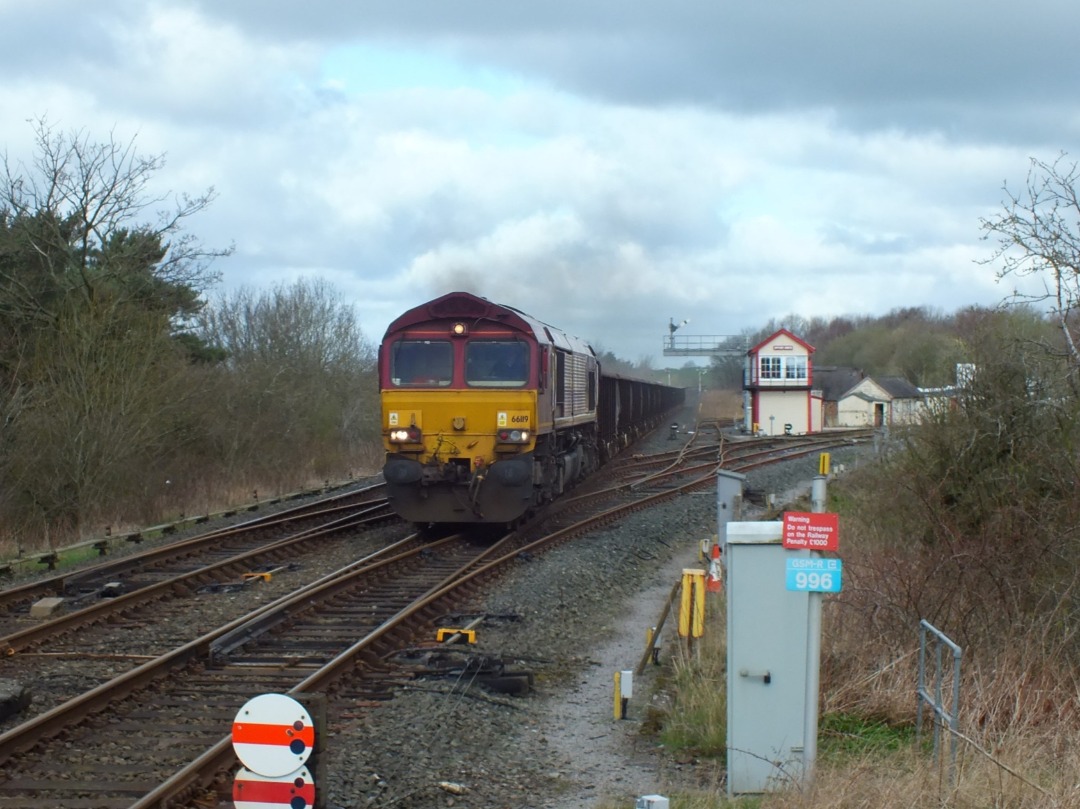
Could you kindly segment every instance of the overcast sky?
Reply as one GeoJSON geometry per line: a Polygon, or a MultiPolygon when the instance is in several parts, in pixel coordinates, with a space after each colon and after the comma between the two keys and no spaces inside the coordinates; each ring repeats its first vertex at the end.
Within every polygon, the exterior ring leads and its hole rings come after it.
{"type": "Polygon", "coordinates": [[[460,288],[514,306],[632,361],[650,355],[662,367],[661,344],[670,319],[689,320],[680,335],[736,334],[786,316],[875,315],[903,306],[930,306],[947,313],[970,304],[995,305],[1013,288],[997,283],[979,221],[1001,209],[1003,184],[1023,186],[1030,161],[1076,152],[1080,126],[1080,20],[1075,3],[1062,0],[873,3],[844,0],[613,2],[434,0],[353,3],[325,0],[0,0],[0,144],[12,162],[31,157],[32,120],[44,117],[61,130],[84,130],[98,140],[135,138],[140,153],[167,155],[159,180],[172,190],[198,193],[213,185],[219,199],[188,226],[208,247],[235,244],[235,255],[217,262],[222,293],[243,285],[261,288],[314,276],[326,278],[355,309],[366,336],[377,342],[394,316],[432,297],[460,288]]]}

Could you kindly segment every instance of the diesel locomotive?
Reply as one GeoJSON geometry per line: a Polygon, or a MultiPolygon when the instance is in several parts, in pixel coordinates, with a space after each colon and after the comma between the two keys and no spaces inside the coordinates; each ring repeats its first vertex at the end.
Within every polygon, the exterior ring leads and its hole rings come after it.
{"type": "Polygon", "coordinates": [[[656,426],[667,410],[681,402],[683,391],[643,381],[603,375],[596,355],[588,343],[510,307],[464,292],[453,292],[409,310],[390,324],[378,351],[385,463],[383,471],[392,508],[404,519],[417,523],[513,523],[532,509],[556,498],[645,429],[656,426]]]}

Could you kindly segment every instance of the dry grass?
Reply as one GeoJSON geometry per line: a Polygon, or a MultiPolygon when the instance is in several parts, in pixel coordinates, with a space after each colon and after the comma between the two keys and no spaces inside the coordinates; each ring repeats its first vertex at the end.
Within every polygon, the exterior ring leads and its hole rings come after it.
{"type": "MultiPolygon", "coordinates": [[[[950,784],[949,760],[950,736],[942,735],[942,758],[935,759],[930,750],[931,728],[925,727],[921,750],[913,742],[918,634],[913,629],[904,645],[891,644],[885,636],[860,638],[854,622],[831,620],[823,644],[823,728],[837,715],[863,717],[866,730],[843,733],[824,729],[819,735],[819,757],[813,782],[800,788],[728,801],[722,784],[713,789],[671,796],[674,809],[701,809],[734,806],[762,809],[924,809],[992,807],[999,809],[1080,809],[1080,723],[1076,707],[1080,686],[1067,668],[1035,654],[1037,643],[1025,642],[1030,633],[1009,634],[1000,652],[966,662],[962,677],[961,722],[955,778],[950,784]]],[[[675,668],[676,704],[662,734],[667,745],[722,759],[722,751],[715,751],[715,736],[725,714],[721,643],[705,642],[699,648],[702,658],[684,660],[675,668]]]]}
{"type": "Polygon", "coordinates": [[[693,750],[696,755],[723,759],[725,748],[727,703],[725,689],[726,652],[724,635],[725,613],[723,598],[708,598],[706,610],[706,634],[688,646],[681,644],[673,657],[672,676],[668,687],[677,694],[677,710],[662,718],[660,736],[665,745],[672,748],[693,750]]]}
{"type": "Polygon", "coordinates": [[[383,462],[382,446],[374,443],[350,459],[350,467],[317,477],[302,470],[284,470],[272,480],[260,479],[219,481],[195,474],[184,480],[171,481],[167,490],[147,501],[109,508],[90,524],[68,530],[0,527],[0,560],[15,559],[105,536],[129,533],[152,526],[178,521],[193,515],[212,514],[290,493],[317,489],[327,483],[372,476],[378,472],[383,462]]]}
{"type": "MultiPolygon", "coordinates": [[[[1011,621],[994,620],[983,588],[964,589],[967,582],[935,573],[934,548],[860,535],[854,520],[845,523],[845,591],[825,601],[821,669],[821,729],[814,783],[799,789],[728,802],[723,789],[672,796],[675,809],[735,806],[759,809],[923,809],[993,807],[1000,809],[1080,809],[1080,648],[1074,627],[1071,579],[1065,576],[1060,596],[1048,597],[1011,621]],[[942,626],[947,632],[960,622],[967,632],[961,664],[958,751],[955,782],[949,783],[949,735],[944,735],[944,758],[936,761],[928,747],[933,731],[927,723],[921,749],[914,744],[920,616],[946,599],[950,604],[949,617],[942,626]],[[985,616],[981,625],[970,619],[973,615],[985,616]]],[[[717,686],[721,659],[701,659],[674,673],[678,692],[664,731],[665,741],[704,753],[716,728],[694,728],[695,722],[719,723],[727,689],[717,686]]],[[[951,694],[951,654],[945,653],[944,691],[951,694]]],[[[723,656],[723,643],[705,643],[700,650],[723,656]]]]}
{"type": "Polygon", "coordinates": [[[741,392],[729,390],[711,390],[702,392],[699,407],[698,418],[703,421],[714,420],[718,421],[722,424],[741,422],[743,415],[743,398],[741,392]]]}

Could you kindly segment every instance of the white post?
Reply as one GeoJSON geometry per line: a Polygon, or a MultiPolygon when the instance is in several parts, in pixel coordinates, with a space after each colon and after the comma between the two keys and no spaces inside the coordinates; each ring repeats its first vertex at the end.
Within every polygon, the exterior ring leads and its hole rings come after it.
{"type": "MultiPolygon", "coordinates": [[[[804,778],[808,784],[813,781],[817,753],[819,706],[822,606],[823,593],[812,591],[809,595],[808,614],[805,715],[804,764],[804,778]]],[[[826,501],[826,477],[817,475],[812,482],[812,512],[824,514],[826,501]]],[[[813,552],[813,556],[821,555],[813,552]]]]}

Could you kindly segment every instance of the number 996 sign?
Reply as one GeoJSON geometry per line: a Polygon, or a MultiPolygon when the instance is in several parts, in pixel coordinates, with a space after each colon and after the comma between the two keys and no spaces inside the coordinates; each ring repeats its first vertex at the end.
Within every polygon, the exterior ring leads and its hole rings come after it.
{"type": "Polygon", "coordinates": [[[837,592],[841,591],[842,565],[841,559],[829,558],[812,558],[801,557],[786,559],[786,589],[792,591],[829,592],[837,592]]]}

